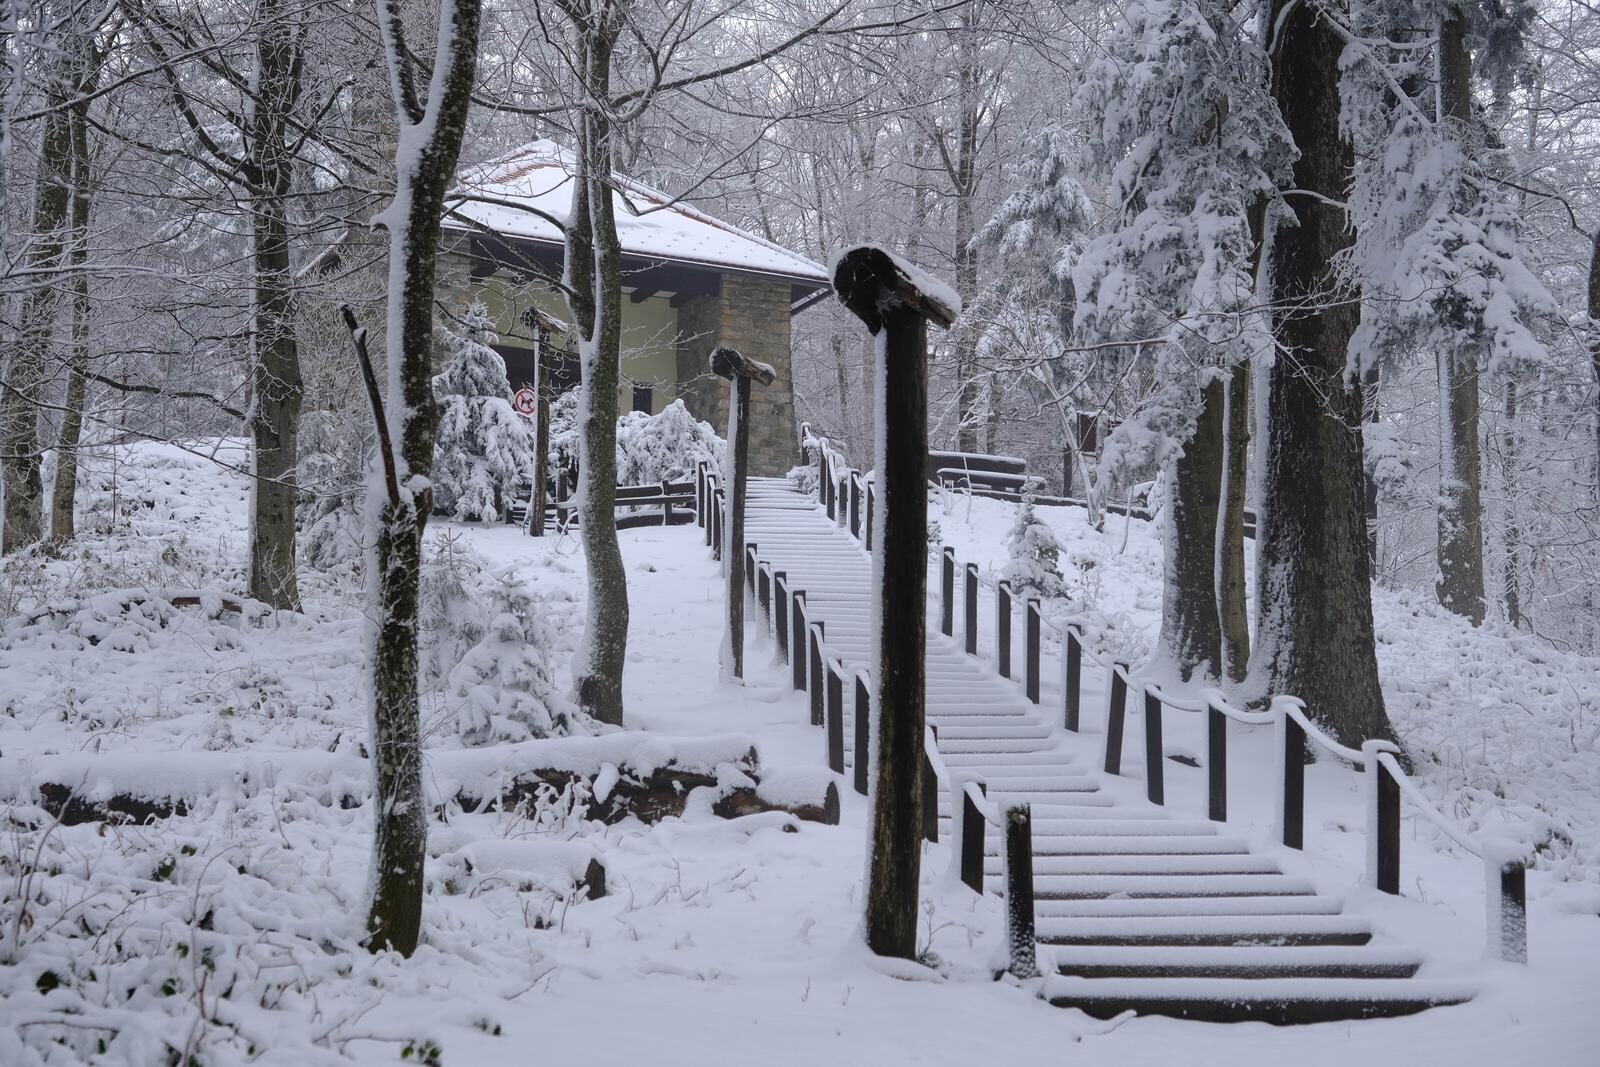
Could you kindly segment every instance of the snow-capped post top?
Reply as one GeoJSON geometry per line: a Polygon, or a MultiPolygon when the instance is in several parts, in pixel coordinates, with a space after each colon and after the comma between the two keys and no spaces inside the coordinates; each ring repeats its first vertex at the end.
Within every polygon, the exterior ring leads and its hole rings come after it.
{"type": "Polygon", "coordinates": [[[737,378],[751,379],[763,385],[770,385],[775,379],[775,369],[768,364],[748,358],[734,349],[722,345],[712,350],[709,357],[710,369],[717,375],[731,381],[737,378]]]}
{"type": "Polygon", "coordinates": [[[949,328],[961,311],[961,300],[950,287],[901,258],[875,245],[865,244],[846,249],[834,259],[831,272],[833,288],[840,301],[876,334],[882,326],[886,312],[897,307],[909,308],[943,328],[949,328]]]}

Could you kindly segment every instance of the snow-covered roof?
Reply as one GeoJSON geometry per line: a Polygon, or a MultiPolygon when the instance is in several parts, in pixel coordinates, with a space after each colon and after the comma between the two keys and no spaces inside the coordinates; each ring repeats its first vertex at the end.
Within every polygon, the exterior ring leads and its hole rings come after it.
{"type": "MultiPolygon", "coordinates": [[[[829,277],[824,266],[705,213],[619,174],[614,176],[616,221],[623,252],[632,255],[826,285],[829,277]]],[[[539,140],[463,174],[456,195],[483,197],[496,203],[464,199],[451,205],[461,215],[505,238],[563,244],[563,235],[554,223],[534,212],[565,221],[571,214],[575,161],[573,154],[550,140],[539,140]]],[[[467,228],[459,219],[448,219],[446,227],[467,228]]]]}

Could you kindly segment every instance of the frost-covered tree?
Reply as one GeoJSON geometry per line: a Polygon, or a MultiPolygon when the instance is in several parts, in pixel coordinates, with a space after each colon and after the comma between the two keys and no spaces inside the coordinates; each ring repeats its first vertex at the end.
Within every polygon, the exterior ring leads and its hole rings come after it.
{"type": "Polygon", "coordinates": [[[1014,595],[1023,600],[1032,598],[1051,599],[1066,596],[1066,589],[1059,565],[1059,545],[1052,527],[1037,515],[1032,496],[1024,496],[1014,520],[1004,539],[1009,558],[1002,571],[1002,576],[1010,585],[1014,595]]]}
{"type": "Polygon", "coordinates": [[[510,404],[511,390],[502,358],[490,346],[494,339],[488,310],[476,301],[465,312],[460,328],[448,334],[451,356],[432,384],[440,409],[440,423],[435,447],[434,508],[457,518],[495,522],[506,510],[508,493],[533,472],[534,462],[532,425],[516,413],[510,404]]]}
{"type": "Polygon", "coordinates": [[[1112,217],[1106,230],[1089,241],[1073,268],[1078,338],[1096,347],[1107,392],[1121,390],[1137,398],[1101,453],[1100,478],[1128,477],[1140,468],[1165,467],[1169,488],[1165,535],[1169,545],[1162,633],[1163,651],[1186,677],[1197,670],[1238,679],[1247,655],[1242,558],[1245,363],[1271,346],[1264,320],[1254,309],[1262,213],[1291,155],[1290,141],[1266,89],[1266,60],[1252,35],[1237,21],[1245,11],[1220,0],[1145,0],[1128,5],[1123,21],[1086,73],[1077,106],[1096,123],[1089,145],[1089,169],[1107,185],[1112,217]]]}

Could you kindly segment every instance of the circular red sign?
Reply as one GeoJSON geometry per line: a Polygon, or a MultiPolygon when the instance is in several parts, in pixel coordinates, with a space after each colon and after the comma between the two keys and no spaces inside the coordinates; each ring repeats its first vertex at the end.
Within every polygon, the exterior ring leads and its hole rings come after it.
{"type": "Polygon", "coordinates": [[[519,413],[525,415],[532,415],[536,409],[537,401],[535,392],[530,388],[522,388],[517,391],[513,400],[513,407],[519,413]]]}

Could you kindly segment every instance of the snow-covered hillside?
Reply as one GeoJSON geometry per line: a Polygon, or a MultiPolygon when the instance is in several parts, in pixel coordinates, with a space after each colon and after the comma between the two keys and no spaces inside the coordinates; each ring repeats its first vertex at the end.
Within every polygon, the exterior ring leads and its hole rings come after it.
{"type": "MultiPolygon", "coordinates": [[[[598,798],[550,792],[517,812],[482,811],[454,800],[528,756],[526,747],[462,748],[447,695],[432,698],[428,790],[441,809],[432,827],[423,947],[408,961],[359,947],[372,819],[365,758],[367,624],[359,575],[315,579],[304,616],[272,615],[239,598],[247,483],[211,463],[206,446],[133,446],[93,483],[80,546],[68,558],[9,565],[3,576],[7,620],[0,634],[0,819],[0,1063],[150,1065],[189,1053],[205,1064],[435,1063],[492,1067],[538,1060],[699,1065],[734,1057],[778,1065],[1019,1062],[1297,1064],[1586,1063],[1600,1036],[1591,1005],[1600,951],[1596,862],[1595,664],[1542,651],[1515,634],[1467,631],[1409,598],[1379,593],[1380,655],[1392,710],[1431,793],[1467,821],[1547,812],[1565,828],[1531,879],[1531,967],[1483,964],[1480,869],[1407,820],[1406,899],[1361,892],[1346,850],[1308,851],[1298,867],[1344,891],[1381,929],[1397,929],[1484,990],[1473,1003],[1403,1019],[1278,1029],[1139,1018],[1106,1024],[1044,1005],[1013,982],[990,980],[1003,920],[996,899],[978,899],[951,879],[948,844],[927,847],[921,940],[938,966],[912,977],[871,960],[857,944],[866,806],[846,787],[837,828],[770,813],[729,820],[711,814],[711,788],[691,794],[683,817],[602,825],[576,816],[598,798]],[[188,785],[187,810],[136,825],[60,824],[37,807],[29,786],[67,771],[84,799],[102,798],[137,780],[188,785]],[[587,901],[578,886],[592,857],[604,862],[608,895],[587,901]]],[[[734,759],[753,741],[763,768],[820,768],[824,742],[765,641],[752,631],[745,687],[718,681],[722,581],[694,526],[624,532],[633,621],[626,688],[629,725],[648,731],[645,755],[583,747],[636,743],[608,737],[529,743],[577,764],[677,758],[731,781],[734,759]]],[[[1061,535],[1076,611],[1096,613],[1095,639],[1131,654],[1149,646],[1159,614],[1160,548],[1139,522],[1090,531],[1077,511],[1042,510],[1061,535]]],[[[584,561],[574,538],[529,539],[513,527],[431,526],[541,599],[560,685],[580,614],[584,561]]],[[[960,555],[998,566],[1010,505],[944,498],[933,516],[960,555]]],[[[1351,776],[1330,766],[1321,787],[1340,790],[1351,776]]]]}

